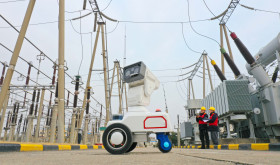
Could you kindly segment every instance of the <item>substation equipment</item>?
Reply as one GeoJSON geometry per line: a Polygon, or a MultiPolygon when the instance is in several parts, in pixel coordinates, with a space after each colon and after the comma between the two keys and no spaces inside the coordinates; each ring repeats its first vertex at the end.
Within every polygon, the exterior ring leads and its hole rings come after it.
{"type": "Polygon", "coordinates": [[[189,99],[186,107],[185,107],[189,114],[189,121],[181,124],[182,138],[188,143],[199,144],[199,139],[198,126],[195,120],[195,115],[202,105],[206,107],[214,106],[219,116],[219,126],[225,130],[221,137],[228,138],[233,138],[232,135],[236,135],[236,138],[266,139],[266,141],[271,142],[271,140],[280,139],[280,81],[277,82],[278,74],[280,66],[280,58],[279,54],[280,50],[280,33],[253,57],[249,51],[237,36],[235,33],[231,33],[231,37],[240,51],[247,63],[246,68],[249,76],[240,73],[234,62],[229,57],[222,47],[221,52],[235,75],[236,79],[234,80],[227,80],[221,76],[224,76],[218,67],[218,73],[215,67],[216,66],[215,62],[212,63],[218,75],[222,82],[211,92],[203,99],[189,99]],[[272,66],[276,68],[272,76],[268,76],[268,68],[272,67],[272,66]]]}

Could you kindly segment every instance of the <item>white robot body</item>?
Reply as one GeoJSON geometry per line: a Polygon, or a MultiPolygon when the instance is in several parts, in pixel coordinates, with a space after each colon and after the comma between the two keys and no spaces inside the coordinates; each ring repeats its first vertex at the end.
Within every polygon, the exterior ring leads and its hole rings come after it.
{"type": "Polygon", "coordinates": [[[113,120],[108,122],[106,130],[104,131],[105,137],[103,134],[103,145],[107,151],[113,154],[121,154],[132,151],[136,146],[138,142],[149,142],[149,135],[152,133],[156,133],[159,144],[159,149],[165,153],[170,151],[172,147],[171,142],[168,137],[169,133],[173,131],[169,116],[167,113],[161,112],[152,112],[148,111],[146,107],[150,104],[150,97],[154,90],[158,89],[160,84],[158,79],[153,75],[151,71],[147,69],[144,63],[140,62],[128,66],[124,68],[123,77],[124,81],[129,84],[127,103],[128,101],[128,113],[125,114],[122,120],[113,120]]]}
{"type": "Polygon", "coordinates": [[[129,127],[132,133],[147,133],[168,132],[172,132],[172,126],[170,122],[170,119],[168,114],[164,112],[150,112],[143,106],[134,106],[136,107],[131,107],[129,108],[129,112],[126,114],[122,120],[115,120],[108,122],[108,126],[114,123],[121,123],[129,127]]]}

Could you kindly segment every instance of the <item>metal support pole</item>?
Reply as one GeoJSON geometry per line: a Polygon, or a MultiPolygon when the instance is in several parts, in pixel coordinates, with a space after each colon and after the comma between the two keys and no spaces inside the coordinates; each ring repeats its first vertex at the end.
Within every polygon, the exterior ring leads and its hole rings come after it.
{"type": "Polygon", "coordinates": [[[36,89],[34,89],[32,97],[32,101],[29,112],[28,119],[27,129],[26,133],[26,137],[25,141],[28,142],[32,141],[31,140],[32,132],[31,134],[33,127],[33,121],[34,117],[33,113],[35,100],[36,94],[36,89]]]}
{"type": "Polygon", "coordinates": [[[177,115],[178,124],[177,133],[177,141],[179,148],[181,146],[180,139],[180,128],[179,115],[177,115]]]}
{"type": "Polygon", "coordinates": [[[73,144],[74,143],[75,129],[76,115],[77,111],[75,107],[73,110],[71,122],[70,138],[70,143],[73,144]]]}
{"type": "Polygon", "coordinates": [[[112,73],[111,87],[109,97],[110,95],[110,101],[111,103],[112,93],[113,87],[115,74],[116,62],[117,61],[114,61],[113,74],[112,73]]]}
{"type": "Polygon", "coordinates": [[[14,69],[16,65],[19,55],[23,42],[28,26],[32,13],[36,0],[30,0],[29,3],[24,19],[20,30],[16,44],[14,49],[13,54],[10,61],[9,67],[6,74],[3,85],[1,89],[0,96],[0,109],[2,109],[4,104],[4,101],[8,92],[9,86],[11,82],[12,77],[14,72],[14,69]]]}
{"type": "Polygon", "coordinates": [[[206,64],[207,64],[207,68],[209,79],[210,84],[212,92],[214,90],[212,80],[210,69],[209,64],[207,57],[208,56],[205,56],[206,64]]]}
{"type": "Polygon", "coordinates": [[[90,117],[89,115],[90,97],[90,93],[91,87],[88,87],[87,90],[87,100],[86,111],[85,122],[84,129],[83,144],[87,144],[88,140],[87,135],[88,131],[89,117],[90,117]]]}
{"type": "Polygon", "coordinates": [[[191,79],[189,79],[188,82],[188,100],[190,100],[191,88],[191,79]]]}
{"type": "Polygon", "coordinates": [[[205,72],[205,57],[203,54],[203,98],[205,98],[206,94],[205,81],[206,81],[205,72]]]}
{"type": "Polygon", "coordinates": [[[224,32],[224,33],[226,40],[227,45],[229,54],[231,59],[233,60],[231,61],[234,61],[232,52],[229,40],[227,32],[225,25],[226,24],[222,24],[224,32]]]}
{"type": "Polygon", "coordinates": [[[126,108],[126,112],[128,112],[128,107],[127,96],[126,83],[123,83],[123,84],[125,91],[125,96],[126,108]]]}
{"type": "Polygon", "coordinates": [[[1,116],[0,125],[0,140],[1,138],[3,127],[5,117],[6,111],[8,105],[10,93],[10,91],[8,91],[6,98],[5,96],[4,104],[1,116]]]}
{"type": "Polygon", "coordinates": [[[65,9],[65,0],[59,0],[59,48],[58,67],[58,87],[59,85],[58,92],[58,119],[57,123],[58,129],[58,138],[57,142],[60,143],[64,143],[64,133],[65,127],[64,123],[65,117],[64,118],[65,108],[65,83],[64,59],[64,50],[65,42],[64,44],[65,34],[65,9]]]}
{"type": "Polygon", "coordinates": [[[84,133],[83,140],[83,144],[87,144],[88,138],[87,139],[88,128],[89,116],[90,115],[86,114],[85,119],[85,121],[84,125],[85,123],[84,128],[84,133]]]}
{"type": "Polygon", "coordinates": [[[19,137],[21,126],[23,118],[23,114],[21,114],[18,124],[17,130],[16,134],[15,141],[18,141],[18,137],[19,137]]]}
{"type": "MultiPolygon", "coordinates": [[[[87,81],[86,88],[90,86],[90,82],[92,73],[92,70],[95,58],[98,42],[99,37],[100,29],[101,28],[99,24],[98,27],[95,40],[92,56],[90,65],[88,75],[87,81]]],[[[87,91],[85,90],[83,102],[82,106],[81,115],[80,113],[81,119],[78,124],[78,128],[80,129],[82,124],[84,113],[85,107],[86,107],[87,91]]]]}
{"type": "Polygon", "coordinates": [[[116,70],[117,68],[117,76],[118,88],[119,102],[119,114],[122,114],[122,100],[121,89],[121,85],[120,78],[121,80],[120,76],[121,77],[119,70],[120,72],[120,66],[118,61],[117,63],[116,66],[117,64],[116,70]]]}
{"type": "Polygon", "coordinates": [[[227,138],[232,138],[230,131],[230,126],[229,119],[228,118],[224,119],[226,120],[227,134],[227,138]]]}
{"type": "Polygon", "coordinates": [[[17,103],[14,103],[14,106],[13,111],[11,116],[11,120],[10,129],[9,137],[8,141],[10,142],[13,141],[14,134],[15,130],[16,122],[16,110],[17,106],[16,108],[17,103]]]}
{"type": "Polygon", "coordinates": [[[56,126],[58,109],[57,108],[58,100],[59,99],[55,98],[55,103],[52,110],[51,124],[50,139],[50,143],[54,143],[55,142],[55,138],[56,126]]]}
{"type": "Polygon", "coordinates": [[[43,106],[45,91],[45,89],[43,89],[41,95],[40,103],[39,107],[39,111],[37,119],[37,126],[35,132],[35,142],[39,142],[38,136],[39,136],[40,125],[42,114],[43,108],[44,104],[43,106]]]}
{"type": "Polygon", "coordinates": [[[251,118],[249,118],[249,124],[250,134],[250,138],[256,139],[254,138],[256,138],[255,135],[254,126],[252,122],[251,118]]]}
{"type": "MultiPolygon", "coordinates": [[[[223,49],[223,26],[224,25],[220,24],[220,45],[223,49]]],[[[221,61],[222,73],[225,74],[224,61],[224,57],[222,53],[221,54],[221,61]]]]}
{"type": "Polygon", "coordinates": [[[109,102],[109,97],[108,84],[107,67],[105,47],[104,25],[104,23],[103,23],[99,26],[101,26],[102,44],[102,49],[103,63],[104,79],[105,95],[106,110],[106,114],[105,125],[106,126],[110,119],[109,102]]]}
{"type": "Polygon", "coordinates": [[[195,99],[195,95],[193,85],[192,80],[191,79],[191,85],[193,97],[193,99],[195,99]]]}

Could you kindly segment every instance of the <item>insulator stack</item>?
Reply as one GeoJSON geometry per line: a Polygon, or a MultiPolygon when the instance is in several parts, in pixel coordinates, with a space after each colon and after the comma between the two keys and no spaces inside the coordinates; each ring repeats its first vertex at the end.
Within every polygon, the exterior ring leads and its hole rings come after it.
{"type": "Polygon", "coordinates": [[[74,100],[73,107],[76,108],[77,106],[78,97],[79,91],[80,80],[80,76],[78,75],[77,74],[75,81],[75,87],[74,100]]]}
{"type": "Polygon", "coordinates": [[[6,127],[4,128],[9,128],[10,119],[11,113],[9,110],[6,123],[6,127]]]}
{"type": "MultiPolygon", "coordinates": [[[[29,84],[31,71],[31,67],[32,67],[31,63],[29,63],[28,70],[27,74],[26,79],[25,85],[28,86],[29,84]]],[[[25,106],[26,102],[26,98],[27,92],[25,91],[24,99],[23,104],[23,108],[25,106]]]]}
{"type": "Polygon", "coordinates": [[[32,96],[32,102],[30,108],[29,115],[33,115],[34,107],[35,100],[36,96],[36,90],[34,90],[32,96]]]}
{"type": "Polygon", "coordinates": [[[52,86],[54,86],[55,82],[56,72],[56,64],[54,64],[53,69],[54,69],[53,74],[52,82],[52,86]]]}
{"type": "Polygon", "coordinates": [[[89,114],[89,110],[90,98],[90,93],[91,87],[88,87],[87,92],[87,99],[86,110],[86,114],[89,114]]]}
{"type": "Polygon", "coordinates": [[[278,75],[279,68],[277,66],[273,74],[272,79],[273,83],[275,83],[277,79],[278,75]]]}
{"type": "Polygon", "coordinates": [[[22,113],[19,119],[17,130],[18,135],[19,134],[21,126],[21,124],[23,119],[23,115],[22,113]]]}
{"type": "Polygon", "coordinates": [[[56,98],[58,98],[58,81],[56,84],[55,97],[56,98]]]}
{"type": "Polygon", "coordinates": [[[213,60],[211,60],[211,64],[212,64],[215,70],[221,81],[227,80],[226,79],[219,67],[217,65],[215,61],[213,60]]]}
{"type": "Polygon", "coordinates": [[[0,81],[0,85],[2,85],[4,80],[5,70],[6,70],[6,66],[3,62],[3,68],[1,77],[0,81]]]}
{"type": "Polygon", "coordinates": [[[67,100],[67,104],[65,105],[69,106],[69,101],[70,95],[70,91],[68,91],[67,100]]]}
{"type": "Polygon", "coordinates": [[[225,50],[226,49],[222,48],[220,50],[229,66],[233,72],[236,77],[238,77],[240,75],[240,71],[239,70],[233,61],[225,50]]]}
{"type": "Polygon", "coordinates": [[[49,120],[50,116],[50,112],[51,108],[49,106],[48,108],[47,117],[46,122],[46,126],[49,126],[49,122],[50,118],[49,120]]]}
{"type": "Polygon", "coordinates": [[[16,114],[15,123],[17,123],[18,114],[19,110],[19,105],[21,104],[17,103],[16,114]]]}
{"type": "Polygon", "coordinates": [[[24,120],[22,132],[26,132],[25,131],[26,119],[26,117],[24,120]]]}
{"type": "Polygon", "coordinates": [[[239,50],[247,62],[248,64],[253,65],[251,64],[255,63],[255,59],[254,58],[246,47],[242,42],[233,31],[230,35],[231,37],[234,41],[239,50]]]}
{"type": "Polygon", "coordinates": [[[13,110],[11,123],[14,124],[16,119],[16,108],[17,106],[15,102],[14,105],[13,110]]]}
{"type": "Polygon", "coordinates": [[[38,106],[39,106],[40,94],[40,90],[38,89],[36,101],[35,111],[34,115],[37,116],[38,106]]]}
{"type": "Polygon", "coordinates": [[[51,107],[52,103],[52,93],[53,95],[52,91],[50,94],[49,107],[51,107]]]}

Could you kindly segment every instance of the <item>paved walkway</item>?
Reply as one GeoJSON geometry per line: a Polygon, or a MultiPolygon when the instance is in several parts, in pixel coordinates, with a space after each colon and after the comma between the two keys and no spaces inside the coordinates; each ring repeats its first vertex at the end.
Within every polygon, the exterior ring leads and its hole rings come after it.
{"type": "Polygon", "coordinates": [[[134,151],[128,154],[120,155],[111,155],[105,149],[99,150],[88,150],[66,151],[54,151],[32,152],[20,152],[0,153],[0,159],[1,165],[17,165],[26,164],[31,165],[33,164],[38,165],[42,165],[57,164],[61,165],[80,164],[78,165],[87,164],[102,164],[106,165],[119,164],[125,164],[129,165],[134,164],[143,164],[147,165],[156,164],[160,165],[165,164],[200,164],[204,165],[209,164],[213,164],[217,165],[221,164],[267,164],[271,165],[275,164],[279,164],[280,156],[280,152],[274,151],[262,151],[218,150],[182,149],[173,149],[170,153],[166,154],[161,153],[157,148],[136,148],[134,151]]]}

